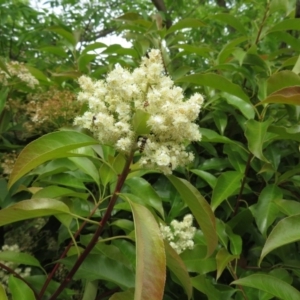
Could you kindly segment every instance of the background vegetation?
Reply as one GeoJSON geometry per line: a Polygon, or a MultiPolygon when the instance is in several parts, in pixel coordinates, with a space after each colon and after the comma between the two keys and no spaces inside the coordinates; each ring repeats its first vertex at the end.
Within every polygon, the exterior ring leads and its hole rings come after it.
{"type": "Polygon", "coordinates": [[[0,244],[2,248],[0,255],[0,299],[164,299],[168,300],[183,299],[260,299],[300,299],[300,262],[299,258],[300,218],[299,186],[300,96],[300,4],[299,0],[245,1],[234,0],[188,1],[155,0],[149,1],[48,1],[46,8],[34,9],[29,2],[0,0],[0,141],[2,176],[0,180],[0,244]],[[130,70],[138,66],[141,59],[152,48],[160,49],[169,76],[184,90],[187,97],[196,92],[203,94],[205,101],[197,122],[201,127],[202,141],[187,146],[195,153],[195,160],[186,168],[178,168],[172,176],[142,170],[133,165],[121,191],[127,197],[120,197],[101,233],[101,239],[79,265],[77,253],[83,253],[91,244],[92,237],[110,205],[107,200],[112,194],[126,159],[110,147],[98,144],[89,132],[73,127],[73,119],[87,109],[75,99],[79,90],[77,78],[84,74],[96,79],[103,79],[116,63],[130,70]],[[157,223],[169,224],[176,219],[180,221],[189,213],[193,214],[197,231],[194,239],[195,247],[178,255],[166,242],[162,247],[157,223]],[[119,44],[107,45],[100,39],[111,34],[123,36],[133,46],[126,48],[119,44]],[[79,268],[75,275],[68,273],[77,263],[79,268]]]}

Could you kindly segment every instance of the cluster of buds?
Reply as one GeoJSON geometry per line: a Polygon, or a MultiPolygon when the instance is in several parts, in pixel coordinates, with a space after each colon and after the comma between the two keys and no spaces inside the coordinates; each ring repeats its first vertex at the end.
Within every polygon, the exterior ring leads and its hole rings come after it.
{"type": "Polygon", "coordinates": [[[184,217],[182,222],[176,221],[178,220],[173,220],[170,224],[170,226],[166,226],[160,223],[160,230],[163,238],[168,241],[170,245],[178,254],[182,253],[185,249],[190,249],[190,250],[194,248],[194,243],[193,239],[196,231],[196,228],[192,226],[193,221],[193,217],[190,213],[184,217]]]}
{"type": "Polygon", "coordinates": [[[193,153],[186,151],[186,145],[193,141],[199,141],[201,137],[198,125],[194,123],[198,116],[204,99],[198,92],[185,101],[182,88],[174,86],[172,79],[165,75],[161,54],[159,50],[150,50],[148,57],[143,57],[140,66],[131,72],[118,65],[107,75],[106,80],[94,81],[86,76],[79,77],[79,83],[82,90],[78,96],[78,101],[88,102],[88,110],[81,116],[75,117],[74,124],[89,129],[102,144],[114,146],[117,151],[129,154],[133,149],[140,150],[141,156],[139,162],[143,167],[156,168],[169,175],[175,167],[188,165],[194,158],[193,153]]]}

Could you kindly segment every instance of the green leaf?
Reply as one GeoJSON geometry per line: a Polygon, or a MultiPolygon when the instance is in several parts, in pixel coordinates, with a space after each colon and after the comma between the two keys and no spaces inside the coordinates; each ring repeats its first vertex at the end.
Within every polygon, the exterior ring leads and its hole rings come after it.
{"type": "Polygon", "coordinates": [[[43,73],[39,70],[31,66],[27,65],[26,66],[26,67],[33,76],[40,81],[44,82],[47,83],[45,82],[50,82],[50,79],[45,76],[44,73],[43,73]]]}
{"type": "Polygon", "coordinates": [[[198,276],[191,278],[192,284],[195,288],[207,296],[209,300],[218,300],[222,299],[220,291],[217,290],[209,279],[202,275],[198,275],[198,276]]]}
{"type": "MultiPolygon", "coordinates": [[[[103,255],[95,254],[89,254],[85,259],[76,273],[74,277],[76,279],[86,279],[91,281],[99,279],[104,280],[115,283],[117,285],[125,289],[134,287],[134,274],[131,270],[121,263],[115,260],[109,258],[103,255]]],[[[66,265],[68,268],[72,268],[74,264],[78,257],[75,255],[62,259],[62,263],[66,265]]]]}
{"type": "Polygon", "coordinates": [[[231,261],[238,258],[238,256],[232,255],[224,248],[221,248],[216,255],[217,271],[216,279],[218,280],[219,278],[222,274],[224,270],[231,261]]]}
{"type": "Polygon", "coordinates": [[[231,284],[246,286],[250,287],[269,293],[275,297],[284,300],[296,300],[300,299],[300,292],[293,287],[287,283],[275,277],[269,275],[261,274],[255,274],[233,281],[231,284]]]}
{"type": "Polygon", "coordinates": [[[269,95],[275,92],[283,89],[287,87],[300,86],[300,76],[299,76],[293,72],[288,70],[284,70],[273,74],[273,75],[268,78],[267,83],[267,94],[269,95]]]}
{"type": "Polygon", "coordinates": [[[95,300],[97,296],[99,281],[97,280],[93,280],[95,281],[88,281],[85,283],[84,292],[83,297],[82,295],[82,300],[95,300]]]}
{"type": "Polygon", "coordinates": [[[80,198],[84,200],[85,200],[88,198],[89,194],[87,193],[82,193],[76,192],[73,190],[57,186],[48,186],[46,187],[41,189],[36,192],[32,195],[32,199],[37,198],[53,198],[72,197],[80,198]]]}
{"type": "Polygon", "coordinates": [[[190,170],[190,171],[198,176],[204,180],[209,184],[211,188],[214,188],[216,184],[217,180],[217,178],[211,174],[211,173],[200,170],[194,169],[190,170]]]}
{"type": "Polygon", "coordinates": [[[176,277],[184,289],[187,295],[188,299],[191,299],[192,295],[192,287],[190,278],[186,267],[179,255],[176,252],[167,242],[165,242],[166,256],[166,258],[167,266],[176,277]]]}
{"type": "Polygon", "coordinates": [[[214,215],[209,205],[196,188],[187,181],[176,177],[172,175],[167,177],[179,193],[184,201],[189,207],[193,215],[197,221],[200,226],[205,238],[207,245],[207,256],[210,256],[214,251],[217,245],[218,241],[216,230],[216,224],[214,215]]]}
{"type": "Polygon", "coordinates": [[[6,292],[2,284],[0,282],[0,299],[4,300],[8,300],[6,292]]]}
{"type": "Polygon", "coordinates": [[[38,260],[29,254],[27,253],[18,252],[10,251],[1,251],[0,254],[0,261],[5,261],[32,266],[35,266],[41,268],[41,266],[38,260]]]}
{"type": "Polygon", "coordinates": [[[49,31],[55,32],[56,33],[62,37],[66,40],[75,48],[77,42],[73,34],[70,32],[58,26],[53,26],[49,28],[46,29],[49,31]]]}
{"type": "Polygon", "coordinates": [[[253,120],[251,120],[247,121],[246,126],[245,135],[247,139],[249,149],[253,155],[263,161],[268,162],[268,161],[263,154],[263,145],[265,141],[266,141],[268,136],[267,133],[268,128],[273,121],[271,117],[268,120],[264,122],[260,122],[253,120]]]}
{"type": "Polygon", "coordinates": [[[150,116],[150,114],[146,112],[141,110],[137,110],[134,115],[132,119],[132,125],[134,130],[137,135],[145,135],[150,133],[150,128],[151,127],[147,126],[147,122],[150,116]]]}
{"type": "Polygon", "coordinates": [[[298,125],[290,127],[286,127],[278,126],[271,125],[268,129],[268,133],[269,132],[276,134],[276,139],[285,140],[294,140],[298,142],[300,142],[300,137],[299,132],[300,134],[300,129],[298,125]]]}
{"type": "Polygon", "coordinates": [[[267,103],[279,103],[293,105],[300,105],[300,86],[289,86],[291,87],[284,88],[271,94],[262,101],[256,105],[259,105],[267,103]]]}
{"type": "Polygon", "coordinates": [[[34,294],[33,292],[26,283],[19,279],[11,275],[9,278],[8,284],[10,291],[12,295],[12,299],[15,300],[21,300],[19,299],[26,300],[34,300],[36,299],[34,294]]]}
{"type": "Polygon", "coordinates": [[[179,21],[168,29],[166,33],[166,35],[170,35],[168,34],[172,33],[176,31],[179,30],[186,28],[197,28],[201,27],[206,26],[204,23],[197,19],[186,18],[179,21]]]}
{"type": "Polygon", "coordinates": [[[299,30],[300,26],[300,19],[296,18],[292,18],[294,19],[286,19],[278,23],[272,27],[266,32],[269,33],[277,31],[295,30],[299,30]]]}
{"type": "Polygon", "coordinates": [[[0,226],[6,225],[15,222],[28,219],[45,216],[62,214],[70,212],[68,207],[63,202],[53,199],[42,198],[42,199],[23,200],[15,204],[1,210],[0,211],[0,226]]]}
{"type": "Polygon", "coordinates": [[[243,176],[244,175],[239,172],[235,171],[229,171],[222,173],[219,177],[213,191],[211,203],[212,210],[214,211],[224,200],[233,195],[238,191],[241,185],[241,180],[243,176]]]}
{"type": "Polygon", "coordinates": [[[134,298],[134,289],[129,289],[124,292],[120,292],[116,293],[108,299],[111,300],[133,300],[134,298]]]}
{"type": "Polygon", "coordinates": [[[243,25],[239,20],[239,19],[234,16],[233,14],[226,13],[222,13],[220,14],[214,14],[213,16],[209,17],[214,20],[218,20],[225,23],[229,25],[238,31],[239,31],[243,34],[246,34],[247,32],[243,25]]]}
{"type": "Polygon", "coordinates": [[[145,299],[154,299],[158,300],[163,299],[166,276],[166,261],[164,244],[159,227],[155,219],[149,210],[143,206],[134,202],[128,201],[131,207],[135,225],[135,236],[137,253],[136,270],[135,295],[134,300],[145,299]]]}
{"type": "Polygon", "coordinates": [[[88,72],[89,70],[88,66],[90,62],[94,60],[98,55],[94,54],[82,54],[78,59],[78,67],[80,71],[84,72],[88,72]]]}
{"type": "Polygon", "coordinates": [[[129,188],[130,186],[131,193],[137,196],[142,199],[143,199],[144,203],[150,205],[148,206],[153,207],[164,219],[164,212],[161,199],[156,192],[148,182],[144,179],[140,177],[133,177],[131,178],[126,180],[125,183],[129,188]]]}
{"type": "Polygon", "coordinates": [[[300,214],[285,218],[278,222],[271,232],[267,239],[262,251],[259,263],[260,264],[264,257],[269,253],[277,248],[287,244],[295,242],[300,240],[300,214]]]}
{"type": "Polygon", "coordinates": [[[258,228],[262,234],[264,236],[265,236],[269,227],[275,220],[278,216],[278,209],[275,203],[273,202],[277,199],[281,199],[282,197],[282,193],[280,189],[275,185],[271,184],[273,185],[267,185],[262,191],[259,196],[257,204],[256,204],[254,209],[255,211],[254,215],[258,228]]]}
{"type": "Polygon", "coordinates": [[[255,111],[253,105],[246,102],[240,98],[236,96],[226,93],[222,93],[223,96],[229,104],[235,107],[248,119],[254,119],[255,115],[255,111]]]}
{"type": "Polygon", "coordinates": [[[82,54],[85,54],[89,52],[90,51],[97,50],[95,49],[103,48],[107,47],[106,44],[100,42],[96,42],[91,44],[90,44],[84,48],[84,51],[83,49],[82,54]]]}
{"type": "Polygon", "coordinates": [[[44,47],[40,47],[39,50],[45,52],[53,54],[64,58],[68,57],[68,53],[66,52],[64,48],[56,46],[46,46],[44,47]]]}
{"type": "Polygon", "coordinates": [[[281,212],[288,216],[297,215],[295,214],[300,214],[300,203],[297,201],[291,200],[275,199],[274,202],[275,204],[281,212]]]}
{"type": "Polygon", "coordinates": [[[94,145],[99,143],[96,140],[84,134],[78,132],[72,131],[60,131],[45,135],[27,145],[23,150],[18,157],[13,169],[9,180],[8,187],[11,187],[17,180],[37,166],[47,161],[52,159],[70,156],[76,156],[75,154],[71,155],[69,151],[71,150],[89,145],[94,145]]]}
{"type": "Polygon", "coordinates": [[[251,106],[251,102],[249,98],[243,90],[239,85],[233,83],[223,76],[212,73],[201,74],[199,73],[200,74],[195,74],[186,76],[175,81],[178,82],[184,82],[191,83],[202,86],[208,86],[222,91],[235,96],[250,104],[251,106]]]}
{"type": "Polygon", "coordinates": [[[100,182],[99,173],[96,167],[92,162],[91,160],[85,157],[72,157],[68,159],[70,160],[81,170],[86,174],[90,176],[97,185],[99,186],[100,182]]]}

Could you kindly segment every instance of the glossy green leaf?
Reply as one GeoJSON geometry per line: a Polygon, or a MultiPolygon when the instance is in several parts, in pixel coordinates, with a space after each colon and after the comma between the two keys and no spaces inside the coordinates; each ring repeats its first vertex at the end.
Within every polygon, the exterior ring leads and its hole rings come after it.
{"type": "Polygon", "coordinates": [[[278,199],[282,199],[282,193],[280,189],[276,185],[272,184],[273,185],[267,185],[261,192],[259,196],[257,204],[255,206],[255,211],[254,215],[259,231],[265,236],[269,227],[275,220],[278,216],[278,209],[274,201],[278,199]]]}
{"type": "Polygon", "coordinates": [[[183,179],[178,178],[174,176],[168,176],[168,178],[179,193],[183,200],[188,206],[193,214],[199,225],[204,235],[207,245],[207,256],[210,256],[214,251],[217,245],[218,240],[216,230],[216,224],[214,215],[209,205],[197,189],[187,181],[183,179]]]}
{"type": "Polygon", "coordinates": [[[10,251],[1,251],[0,254],[0,261],[4,261],[13,262],[18,264],[22,264],[30,266],[42,267],[41,266],[39,262],[36,258],[31,255],[27,253],[18,252],[10,251]]]}
{"type": "Polygon", "coordinates": [[[222,91],[235,96],[250,104],[251,104],[249,97],[246,94],[239,85],[233,83],[223,76],[212,73],[208,73],[204,74],[195,74],[186,76],[175,81],[178,82],[183,82],[190,83],[202,86],[208,86],[222,91]]]}
{"type": "Polygon", "coordinates": [[[94,145],[98,143],[96,140],[84,134],[78,132],[72,131],[60,131],[45,135],[27,145],[20,154],[15,164],[10,177],[8,186],[11,187],[16,181],[34,168],[43,163],[49,160],[62,157],[72,156],[69,152],[71,150],[89,145],[94,145]]]}
{"type": "Polygon", "coordinates": [[[268,127],[269,127],[273,120],[269,118],[270,119],[264,122],[260,122],[253,120],[251,120],[247,121],[246,126],[245,135],[247,139],[248,143],[249,150],[253,153],[252,154],[258,158],[263,161],[268,162],[268,161],[263,154],[263,149],[264,143],[267,139],[268,135],[267,134],[268,127]]]}
{"type": "Polygon", "coordinates": [[[298,125],[296,126],[290,127],[276,126],[272,125],[268,128],[268,132],[270,132],[276,134],[276,139],[285,140],[294,140],[298,142],[300,142],[300,134],[299,136],[300,131],[300,127],[298,125]]]}
{"type": "Polygon", "coordinates": [[[232,95],[228,93],[222,93],[223,96],[229,104],[235,107],[248,119],[254,119],[255,115],[255,111],[254,110],[253,105],[246,102],[240,98],[236,96],[232,95]]]}
{"type": "Polygon", "coordinates": [[[275,199],[274,202],[275,204],[281,212],[288,216],[297,215],[295,214],[300,214],[300,202],[292,200],[275,199]]]}
{"type": "Polygon", "coordinates": [[[131,207],[135,225],[135,235],[137,256],[136,267],[135,296],[134,294],[134,300],[147,299],[151,300],[155,299],[159,300],[163,298],[166,275],[166,261],[164,244],[159,227],[154,217],[148,209],[141,205],[128,200],[131,207]]]}
{"type": "Polygon", "coordinates": [[[143,199],[144,203],[150,205],[148,206],[153,207],[164,219],[164,212],[161,199],[156,192],[148,182],[144,179],[140,177],[134,177],[127,179],[125,183],[129,188],[130,186],[131,193],[137,196],[142,199],[143,199]]]}
{"type": "MultiPolygon", "coordinates": [[[[180,255],[181,258],[189,273],[190,272],[201,274],[206,274],[216,270],[217,269],[215,257],[211,257],[207,258],[206,255],[207,251],[206,246],[202,245],[196,244],[193,249],[189,250],[189,249],[186,250],[182,253],[180,255]]],[[[196,237],[193,238],[196,239],[196,237]]]]}
{"type": "Polygon", "coordinates": [[[235,141],[231,140],[228,138],[224,136],[219,135],[218,133],[210,129],[206,128],[200,128],[200,131],[202,135],[202,139],[201,142],[219,143],[223,143],[236,144],[242,146],[235,141]]]}
{"type": "Polygon", "coordinates": [[[267,94],[269,95],[275,92],[283,89],[288,87],[299,86],[300,86],[300,76],[299,76],[293,72],[288,70],[284,70],[276,73],[269,77],[267,81],[267,94]]]}
{"type": "Polygon", "coordinates": [[[150,116],[150,114],[146,112],[141,110],[137,110],[132,119],[132,125],[134,130],[136,134],[141,135],[146,135],[150,133],[150,128],[147,124],[147,122],[150,116]]]}
{"type": "Polygon", "coordinates": [[[217,178],[213,175],[211,173],[200,170],[194,169],[190,170],[190,171],[198,176],[208,183],[211,188],[214,188],[216,184],[217,180],[217,178]]]}
{"type": "Polygon", "coordinates": [[[269,33],[277,31],[295,30],[299,30],[300,26],[300,20],[297,18],[293,18],[289,19],[286,19],[278,23],[269,29],[268,32],[269,33]]]}
{"type": "Polygon", "coordinates": [[[186,267],[179,255],[176,252],[167,242],[165,242],[166,256],[166,260],[168,269],[174,274],[184,289],[186,294],[187,294],[188,299],[191,299],[192,295],[192,287],[190,278],[186,267]]]}
{"type": "Polygon", "coordinates": [[[218,300],[222,299],[221,294],[212,283],[211,281],[204,276],[202,275],[198,275],[198,276],[191,278],[192,284],[195,288],[207,296],[209,300],[218,300]]]}
{"type": "Polygon", "coordinates": [[[279,103],[293,105],[300,105],[300,86],[291,86],[282,89],[271,94],[269,96],[259,103],[259,105],[267,103],[279,103]]]}
{"type": "Polygon", "coordinates": [[[109,300],[133,300],[134,298],[134,289],[129,289],[123,292],[118,292],[114,294],[114,295],[109,298],[109,300]]]}
{"type": "Polygon", "coordinates": [[[241,180],[243,176],[244,175],[240,173],[235,171],[229,171],[222,173],[219,177],[213,191],[211,203],[212,210],[214,211],[224,200],[238,192],[239,189],[241,185],[241,180]]]}
{"type": "Polygon", "coordinates": [[[8,299],[5,289],[1,283],[0,284],[0,299],[4,300],[8,300],[8,299]]]}
{"type": "Polygon", "coordinates": [[[21,300],[19,299],[26,300],[36,300],[35,296],[33,292],[26,283],[19,279],[11,275],[9,278],[8,283],[9,289],[12,295],[12,300],[21,300]]]}
{"type": "Polygon", "coordinates": [[[174,32],[178,30],[180,30],[186,28],[197,28],[201,27],[206,26],[204,23],[197,19],[186,18],[181,20],[180,20],[175,24],[168,29],[166,33],[166,35],[170,35],[169,34],[174,32]]]}
{"type": "Polygon", "coordinates": [[[91,160],[85,157],[71,157],[68,159],[75,163],[75,165],[77,165],[79,169],[83,171],[83,172],[91,177],[98,186],[100,182],[99,175],[99,173],[96,167],[92,162],[91,160]]]}
{"type": "Polygon", "coordinates": [[[62,214],[70,212],[68,207],[63,202],[53,199],[42,198],[40,199],[24,200],[5,208],[0,211],[0,226],[6,225],[15,222],[28,219],[45,216],[62,214]]]}
{"type": "Polygon", "coordinates": [[[216,279],[218,280],[219,278],[222,274],[224,270],[231,261],[238,258],[238,257],[229,253],[225,248],[221,248],[216,255],[217,271],[216,279]]]}
{"type": "Polygon", "coordinates": [[[88,198],[89,194],[87,193],[82,193],[76,192],[73,190],[62,187],[56,186],[47,186],[47,187],[40,189],[32,195],[32,199],[35,198],[52,198],[71,197],[76,197],[85,200],[88,198]]]}
{"type": "Polygon", "coordinates": [[[278,222],[269,235],[263,248],[262,251],[259,263],[260,264],[263,259],[267,254],[276,249],[284,245],[295,242],[300,240],[300,214],[285,218],[278,222]]]}
{"type": "Polygon", "coordinates": [[[262,274],[254,274],[234,281],[230,284],[240,285],[250,287],[267,292],[279,299],[286,300],[296,300],[300,299],[300,292],[293,287],[289,284],[273,276],[262,274]]]}
{"type": "MultiPolygon", "coordinates": [[[[129,288],[134,287],[134,275],[132,271],[123,264],[115,260],[109,258],[103,255],[95,254],[90,254],[85,259],[76,273],[74,277],[76,279],[85,279],[93,281],[99,279],[104,280],[115,283],[123,288],[129,288]]],[[[69,268],[73,267],[74,264],[77,259],[77,255],[73,255],[62,260],[63,265],[64,264],[69,268]]]]}

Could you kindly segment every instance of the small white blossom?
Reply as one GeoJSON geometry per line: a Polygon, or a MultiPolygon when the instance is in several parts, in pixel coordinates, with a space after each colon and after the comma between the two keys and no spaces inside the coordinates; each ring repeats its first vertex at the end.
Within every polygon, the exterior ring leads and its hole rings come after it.
{"type": "Polygon", "coordinates": [[[182,253],[185,249],[193,249],[194,245],[193,239],[196,231],[196,228],[192,226],[193,221],[193,217],[190,213],[184,217],[182,222],[176,221],[178,220],[173,220],[170,224],[170,226],[166,226],[160,223],[160,230],[163,238],[168,241],[170,245],[178,254],[182,253]]]}

